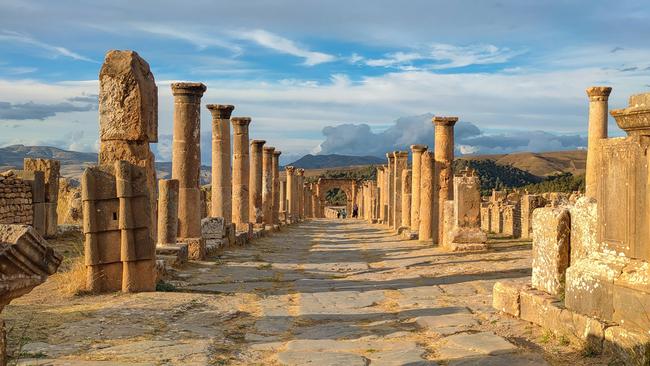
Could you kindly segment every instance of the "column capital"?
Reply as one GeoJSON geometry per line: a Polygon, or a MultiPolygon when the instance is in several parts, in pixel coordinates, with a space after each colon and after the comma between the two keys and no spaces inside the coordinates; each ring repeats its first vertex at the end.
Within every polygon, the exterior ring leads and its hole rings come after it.
{"type": "Polygon", "coordinates": [[[298,176],[304,176],[305,170],[305,169],[300,168],[296,170],[298,171],[297,172],[298,176]]]}
{"type": "Polygon", "coordinates": [[[593,86],[595,87],[590,87],[586,89],[586,92],[588,96],[590,101],[608,101],[608,98],[612,90],[612,88],[611,87],[601,86],[593,86]]]}
{"type": "Polygon", "coordinates": [[[207,89],[207,88],[203,83],[197,82],[176,82],[171,84],[172,92],[174,96],[181,95],[197,95],[202,96],[207,89]]]}
{"type": "Polygon", "coordinates": [[[234,109],[234,105],[212,104],[207,104],[206,107],[211,112],[213,119],[230,119],[231,114],[234,109]]]}
{"type": "Polygon", "coordinates": [[[274,153],[275,149],[275,147],[270,146],[267,146],[263,147],[264,154],[265,153],[272,155],[274,153]]]}
{"type": "Polygon", "coordinates": [[[235,126],[248,126],[251,122],[251,118],[249,117],[232,117],[231,120],[232,125],[235,126]]]}
{"type": "Polygon", "coordinates": [[[251,146],[255,145],[256,146],[262,147],[266,142],[265,140],[251,140],[250,143],[251,146]]]}
{"type": "Polygon", "coordinates": [[[392,162],[393,160],[394,162],[395,154],[394,156],[395,152],[395,151],[387,153],[386,152],[386,156],[388,160],[392,162]]]}
{"type": "Polygon", "coordinates": [[[286,166],[285,169],[287,174],[290,175],[294,175],[296,168],[293,166],[286,166]]]}
{"type": "Polygon", "coordinates": [[[433,117],[432,122],[437,126],[451,126],[453,127],[458,120],[460,118],[453,116],[437,116],[433,117]]]}
{"type": "Polygon", "coordinates": [[[406,151],[395,151],[393,154],[394,157],[397,158],[407,158],[408,156],[408,152],[406,151]]]}
{"type": "Polygon", "coordinates": [[[411,145],[410,147],[413,153],[414,152],[421,152],[419,153],[426,151],[428,148],[429,147],[425,145],[413,144],[415,145],[411,145]]]}
{"type": "Polygon", "coordinates": [[[275,156],[279,156],[283,153],[282,152],[278,150],[274,150],[273,155],[275,156]]]}

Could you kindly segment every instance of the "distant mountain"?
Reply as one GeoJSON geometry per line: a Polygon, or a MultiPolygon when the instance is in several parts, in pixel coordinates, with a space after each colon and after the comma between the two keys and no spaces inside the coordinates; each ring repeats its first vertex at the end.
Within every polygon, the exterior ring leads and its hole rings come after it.
{"type": "Polygon", "coordinates": [[[332,154],[328,155],[314,155],[308,154],[296,161],[286,165],[306,169],[314,169],[333,168],[379,164],[385,163],[385,159],[373,156],[353,156],[332,154]]]}
{"type": "Polygon", "coordinates": [[[571,151],[564,151],[537,153],[523,152],[494,155],[467,155],[457,158],[460,160],[494,160],[497,164],[504,165],[509,165],[528,172],[534,175],[541,177],[564,173],[570,173],[574,175],[585,174],[587,150],[573,150],[571,151]]]}

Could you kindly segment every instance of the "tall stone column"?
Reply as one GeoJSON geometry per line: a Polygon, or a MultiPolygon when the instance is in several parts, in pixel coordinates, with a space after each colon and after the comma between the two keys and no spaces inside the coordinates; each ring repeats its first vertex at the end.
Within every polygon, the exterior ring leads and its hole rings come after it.
{"type": "Polygon", "coordinates": [[[304,193],[303,195],[304,187],[304,177],[305,169],[297,169],[297,182],[296,186],[297,204],[298,204],[297,209],[298,217],[301,221],[305,217],[304,212],[304,193]]]}
{"type": "Polygon", "coordinates": [[[200,181],[200,108],[201,98],[207,87],[201,83],[192,83],[182,82],[180,83],[172,83],[171,87],[174,99],[173,138],[172,163],[172,178],[179,180],[178,229],[178,238],[181,240],[201,238],[201,232],[201,204],[200,181]]]}
{"type": "Polygon", "coordinates": [[[412,181],[412,170],[408,169],[402,170],[401,179],[402,180],[401,185],[402,192],[401,193],[401,206],[402,210],[401,217],[401,226],[408,229],[410,228],[411,220],[410,214],[411,212],[411,207],[412,189],[411,185],[412,181]]]}
{"type": "Polygon", "coordinates": [[[395,227],[395,207],[394,203],[395,187],[395,171],[394,167],[395,161],[394,152],[390,153],[387,153],[388,166],[387,177],[387,194],[388,216],[388,225],[391,229],[395,227]]]}
{"type": "Polygon", "coordinates": [[[210,215],[213,217],[222,217],[227,225],[232,221],[232,182],[230,124],[230,118],[231,114],[234,109],[234,105],[207,104],[207,107],[210,111],[212,115],[212,169],[211,192],[211,206],[210,215]]]}
{"type": "Polygon", "coordinates": [[[437,207],[436,203],[438,200],[436,189],[436,181],[434,172],[435,162],[435,158],[433,152],[429,151],[422,152],[420,168],[421,169],[420,188],[420,201],[418,237],[420,241],[432,241],[435,237],[437,241],[437,207]]]}
{"type": "Polygon", "coordinates": [[[393,227],[396,231],[402,224],[402,172],[407,168],[408,152],[404,151],[397,151],[393,153],[394,158],[393,167],[393,179],[394,193],[392,197],[393,203],[394,221],[393,227]]]}
{"type": "Polygon", "coordinates": [[[282,151],[274,150],[272,158],[272,220],[273,224],[279,224],[280,201],[281,203],[280,192],[279,164],[279,158],[282,151]]]}
{"type": "Polygon", "coordinates": [[[419,229],[420,190],[421,170],[421,161],[422,153],[427,150],[427,147],[423,145],[411,145],[412,157],[412,178],[411,187],[412,191],[411,196],[411,205],[410,224],[411,230],[416,231],[419,229]]]}
{"type": "Polygon", "coordinates": [[[454,158],[454,124],[458,121],[458,117],[446,117],[438,116],[433,118],[435,129],[435,172],[437,177],[438,193],[438,215],[435,219],[438,224],[437,228],[438,232],[436,243],[442,243],[442,238],[444,234],[442,227],[442,221],[444,217],[445,201],[453,199],[453,168],[452,166],[454,158]]]}
{"type": "Polygon", "coordinates": [[[262,177],[262,205],[264,216],[264,224],[269,225],[273,225],[273,156],[275,148],[273,147],[264,147],[263,151],[262,168],[263,172],[262,177]]]}
{"type": "Polygon", "coordinates": [[[312,190],[310,196],[311,203],[312,209],[312,217],[314,218],[318,218],[318,198],[315,192],[315,188],[316,187],[312,186],[312,190]]]}
{"type": "Polygon", "coordinates": [[[249,155],[249,126],[251,122],[251,118],[247,117],[232,117],[231,121],[233,128],[233,158],[232,181],[232,220],[240,231],[248,231],[249,217],[249,178],[250,174],[249,155]]]}
{"type": "MultiPolygon", "coordinates": [[[[286,181],[280,181],[279,184],[279,213],[283,213],[284,217],[284,221],[286,224],[288,214],[287,209],[287,202],[286,185],[286,181]]],[[[283,217],[281,216],[278,214],[279,217],[283,217]]]]}
{"type": "Polygon", "coordinates": [[[589,99],[588,144],[585,183],[585,194],[587,197],[596,198],[598,185],[597,174],[599,164],[598,159],[598,141],[608,137],[608,99],[612,89],[611,87],[606,87],[600,86],[598,87],[591,87],[586,90],[589,99]]]}
{"type": "Polygon", "coordinates": [[[286,173],[286,208],[287,218],[294,222],[297,220],[296,215],[296,207],[297,207],[295,194],[296,190],[297,177],[295,176],[296,171],[295,167],[291,166],[285,167],[286,173]]]}
{"type": "Polygon", "coordinates": [[[381,221],[385,220],[383,213],[383,198],[384,194],[383,185],[384,170],[383,166],[379,166],[381,167],[377,167],[377,176],[378,198],[378,211],[377,215],[378,215],[377,219],[381,221]]]}
{"type": "Polygon", "coordinates": [[[178,224],[178,207],[179,181],[175,179],[161,179],[159,182],[158,215],[157,234],[158,240],[158,245],[176,245],[178,224]]]}
{"type": "Polygon", "coordinates": [[[262,140],[250,140],[250,165],[249,188],[249,222],[258,224],[263,222],[264,217],[262,203],[263,155],[263,147],[266,141],[262,140]]]}

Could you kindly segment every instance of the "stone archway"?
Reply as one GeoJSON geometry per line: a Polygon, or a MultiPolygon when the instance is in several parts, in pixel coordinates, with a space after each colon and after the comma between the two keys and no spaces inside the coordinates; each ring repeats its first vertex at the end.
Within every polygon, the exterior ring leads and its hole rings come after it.
{"type": "MultiPolygon", "coordinates": [[[[347,202],[346,209],[349,215],[348,217],[351,217],[352,209],[353,205],[357,198],[357,182],[353,179],[320,178],[316,186],[317,188],[316,194],[320,202],[324,203],[326,199],[326,193],[334,188],[342,190],[346,195],[347,202]]],[[[324,217],[324,211],[325,205],[321,204],[321,210],[320,217],[324,217]]]]}

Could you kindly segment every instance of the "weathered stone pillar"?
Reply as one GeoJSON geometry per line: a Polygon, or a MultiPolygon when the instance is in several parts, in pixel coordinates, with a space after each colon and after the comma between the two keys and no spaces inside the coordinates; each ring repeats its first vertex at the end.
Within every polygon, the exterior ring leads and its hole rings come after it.
{"type": "Polygon", "coordinates": [[[262,203],[263,155],[263,147],[266,141],[262,140],[250,140],[250,166],[249,189],[249,222],[258,224],[263,222],[264,217],[262,203]]]}
{"type": "Polygon", "coordinates": [[[231,157],[230,124],[230,117],[234,107],[233,105],[208,104],[207,107],[210,111],[212,115],[212,169],[211,192],[211,206],[210,215],[213,217],[222,217],[227,225],[232,221],[232,190],[231,157]]]}
{"type": "Polygon", "coordinates": [[[408,152],[404,151],[395,151],[393,154],[394,159],[393,164],[393,179],[394,193],[392,197],[393,210],[394,214],[394,222],[392,226],[396,231],[402,224],[402,171],[407,168],[408,152]]]}
{"type": "Polygon", "coordinates": [[[279,158],[282,151],[274,150],[272,158],[272,224],[279,224],[279,213],[281,210],[280,186],[279,169],[279,158]]]}
{"type": "Polygon", "coordinates": [[[200,209],[201,203],[200,183],[199,179],[200,173],[200,108],[201,98],[207,87],[201,83],[182,83],[172,83],[171,87],[174,99],[173,138],[172,165],[172,178],[179,180],[178,229],[178,238],[181,240],[201,238],[201,213],[200,209]]]}
{"type": "Polygon", "coordinates": [[[401,206],[402,210],[401,217],[401,227],[408,229],[410,229],[411,219],[410,215],[411,211],[411,207],[412,189],[411,185],[412,183],[412,169],[403,169],[401,175],[401,206]]]}
{"type": "Polygon", "coordinates": [[[179,181],[175,179],[159,179],[158,218],[158,223],[157,227],[158,233],[158,245],[176,245],[178,224],[178,207],[179,185],[179,181]]]}
{"type": "Polygon", "coordinates": [[[395,207],[394,203],[395,187],[395,171],[394,167],[395,161],[394,152],[390,153],[387,153],[388,166],[387,177],[387,194],[388,216],[388,225],[391,229],[395,227],[395,207]]]}
{"type": "Polygon", "coordinates": [[[377,167],[377,182],[378,198],[377,219],[383,223],[385,219],[383,212],[384,196],[385,195],[384,188],[384,170],[383,166],[379,166],[381,167],[377,167]]]}
{"type": "Polygon", "coordinates": [[[294,222],[297,220],[296,213],[297,204],[296,199],[296,186],[298,178],[295,176],[296,171],[295,167],[291,166],[285,167],[286,173],[286,198],[287,204],[286,211],[290,220],[290,222],[294,222]]]}
{"type": "Polygon", "coordinates": [[[612,89],[611,87],[604,87],[591,87],[586,90],[589,100],[588,145],[585,181],[585,196],[592,198],[596,198],[597,194],[597,187],[598,183],[596,178],[598,174],[597,171],[599,166],[598,157],[598,141],[608,137],[608,99],[612,89]]]}
{"type": "Polygon", "coordinates": [[[297,210],[298,217],[301,221],[305,217],[304,212],[304,193],[303,195],[304,187],[304,177],[305,169],[298,169],[297,172],[296,196],[297,210]]]}
{"type": "Polygon", "coordinates": [[[275,148],[273,147],[264,147],[263,151],[262,168],[263,172],[262,177],[262,205],[264,216],[264,224],[269,225],[273,225],[273,156],[275,148]]]}
{"type": "Polygon", "coordinates": [[[249,217],[249,177],[250,173],[249,156],[249,137],[248,132],[251,118],[245,117],[232,117],[231,121],[233,128],[233,158],[232,209],[232,219],[236,226],[241,231],[248,231],[249,217]]]}
{"type": "Polygon", "coordinates": [[[421,171],[420,202],[420,208],[419,212],[420,216],[418,234],[420,241],[430,241],[437,237],[437,227],[438,223],[436,219],[437,217],[437,204],[438,198],[436,194],[436,182],[434,173],[435,159],[433,152],[426,151],[422,154],[420,167],[421,171]]]}
{"type": "Polygon", "coordinates": [[[286,214],[287,208],[287,197],[286,188],[287,186],[286,181],[280,181],[279,184],[279,212],[285,212],[286,214]]]}
{"type": "Polygon", "coordinates": [[[411,196],[411,205],[410,224],[411,230],[416,231],[419,229],[420,190],[421,170],[421,161],[422,153],[427,150],[427,147],[423,145],[411,145],[412,155],[412,178],[411,187],[412,191],[411,196]]]}
{"type": "Polygon", "coordinates": [[[454,124],[458,121],[458,117],[449,117],[435,116],[433,119],[435,126],[435,172],[437,178],[438,198],[438,211],[437,215],[434,219],[437,223],[437,242],[434,238],[435,243],[442,243],[442,237],[444,234],[441,229],[445,206],[443,203],[449,200],[453,200],[453,168],[452,166],[454,158],[454,124]]]}

